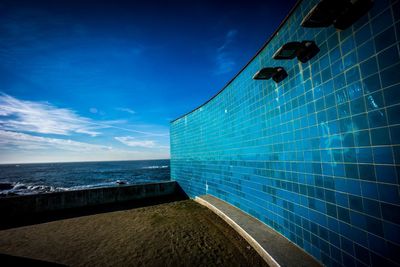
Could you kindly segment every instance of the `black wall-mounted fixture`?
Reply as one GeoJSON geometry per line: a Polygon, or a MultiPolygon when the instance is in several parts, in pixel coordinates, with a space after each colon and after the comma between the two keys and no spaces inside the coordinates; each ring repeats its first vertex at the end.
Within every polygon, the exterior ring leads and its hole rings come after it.
{"type": "Polygon", "coordinates": [[[264,68],[258,71],[253,77],[254,80],[268,80],[272,78],[276,83],[278,83],[285,79],[288,75],[284,68],[282,67],[266,67],[268,68],[264,68]]]}
{"type": "Polygon", "coordinates": [[[335,28],[340,30],[344,30],[350,26],[369,11],[373,5],[374,0],[323,0],[313,7],[302,21],[301,26],[306,27],[314,28],[323,27],[327,27],[333,24],[335,28]]]}
{"type": "Polygon", "coordinates": [[[303,63],[305,63],[315,56],[320,50],[316,44],[312,41],[303,41],[301,42],[290,42],[285,44],[277,50],[273,56],[274,59],[281,60],[292,59],[296,57],[303,63]]]}

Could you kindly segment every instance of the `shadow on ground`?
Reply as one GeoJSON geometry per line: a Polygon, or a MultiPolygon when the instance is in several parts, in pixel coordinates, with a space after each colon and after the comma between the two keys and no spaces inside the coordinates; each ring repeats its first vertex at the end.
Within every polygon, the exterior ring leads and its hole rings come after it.
{"type": "Polygon", "coordinates": [[[0,230],[3,230],[18,227],[42,223],[60,220],[77,217],[122,210],[144,207],[188,199],[188,196],[182,192],[177,193],[177,194],[159,197],[155,197],[117,203],[97,205],[98,206],[89,206],[80,208],[66,209],[54,211],[50,211],[33,214],[20,215],[12,217],[8,217],[7,214],[2,214],[2,220],[0,220],[0,230]]]}
{"type": "Polygon", "coordinates": [[[50,262],[44,261],[28,258],[9,255],[0,253],[0,261],[2,266],[7,267],[33,266],[52,267],[62,267],[67,265],[65,265],[50,262]]]}

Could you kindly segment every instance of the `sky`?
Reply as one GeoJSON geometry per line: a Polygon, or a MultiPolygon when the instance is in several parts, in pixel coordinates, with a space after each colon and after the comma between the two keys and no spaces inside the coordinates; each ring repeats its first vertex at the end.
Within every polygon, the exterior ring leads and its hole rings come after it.
{"type": "Polygon", "coordinates": [[[53,162],[158,159],[169,158],[169,122],[202,104],[222,88],[258,51],[288,13],[296,1],[236,0],[139,1],[105,0],[34,0],[0,0],[0,163],[53,162]]]}

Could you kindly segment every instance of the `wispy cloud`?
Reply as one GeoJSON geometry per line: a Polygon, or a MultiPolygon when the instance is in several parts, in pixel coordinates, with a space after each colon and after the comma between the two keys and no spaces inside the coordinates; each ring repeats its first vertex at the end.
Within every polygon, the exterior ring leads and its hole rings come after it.
{"type": "Polygon", "coordinates": [[[116,140],[128,146],[133,147],[140,147],[149,148],[153,148],[156,146],[156,142],[152,140],[138,140],[134,137],[128,136],[122,136],[120,137],[115,137],[115,141],[116,140]]]}
{"type": "Polygon", "coordinates": [[[96,136],[101,133],[97,130],[106,127],[103,125],[96,125],[91,119],[80,116],[70,109],[56,107],[46,102],[36,102],[21,100],[5,94],[0,94],[0,129],[27,132],[32,132],[46,134],[68,135],[75,133],[86,134],[92,136],[96,136]]]}
{"type": "Polygon", "coordinates": [[[126,112],[133,115],[134,114],[135,114],[137,113],[133,110],[129,108],[125,108],[119,107],[121,108],[117,108],[115,109],[123,112],[126,112]]]}
{"type": "Polygon", "coordinates": [[[229,31],[228,31],[226,35],[225,36],[224,42],[217,50],[215,61],[216,61],[216,69],[214,70],[214,74],[219,75],[227,73],[232,71],[236,63],[235,62],[228,51],[228,49],[230,45],[234,40],[237,34],[237,30],[233,29],[229,31]]]}
{"type": "Polygon", "coordinates": [[[1,130],[0,128],[0,163],[7,163],[45,162],[76,161],[93,161],[116,160],[154,159],[169,158],[169,150],[165,148],[150,151],[126,150],[116,149],[110,146],[106,146],[75,141],[69,139],[51,138],[23,133],[1,130]]]}
{"type": "Polygon", "coordinates": [[[121,127],[119,125],[126,122],[121,120],[109,121],[99,121],[78,115],[76,112],[70,109],[57,107],[47,102],[38,102],[23,100],[4,94],[0,94],[0,129],[21,132],[29,132],[45,134],[70,135],[75,133],[96,136],[101,134],[101,129],[111,128],[123,131],[152,136],[167,136],[169,133],[156,133],[121,127]]]}
{"type": "Polygon", "coordinates": [[[0,130],[0,145],[2,149],[34,150],[47,149],[52,149],[74,151],[78,152],[91,151],[108,151],[112,149],[112,147],[93,144],[82,142],[75,141],[68,139],[50,138],[46,137],[38,136],[10,131],[0,130]]]}

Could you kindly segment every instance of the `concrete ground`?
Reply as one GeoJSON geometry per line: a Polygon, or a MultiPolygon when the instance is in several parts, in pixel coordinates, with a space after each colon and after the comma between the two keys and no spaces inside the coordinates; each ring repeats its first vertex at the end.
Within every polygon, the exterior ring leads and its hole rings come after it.
{"type": "Polygon", "coordinates": [[[170,203],[72,218],[4,230],[0,231],[0,260],[3,266],[24,263],[29,265],[39,261],[43,264],[60,264],[70,266],[267,266],[263,259],[257,253],[240,235],[210,210],[190,200],[184,200],[170,203]]]}

